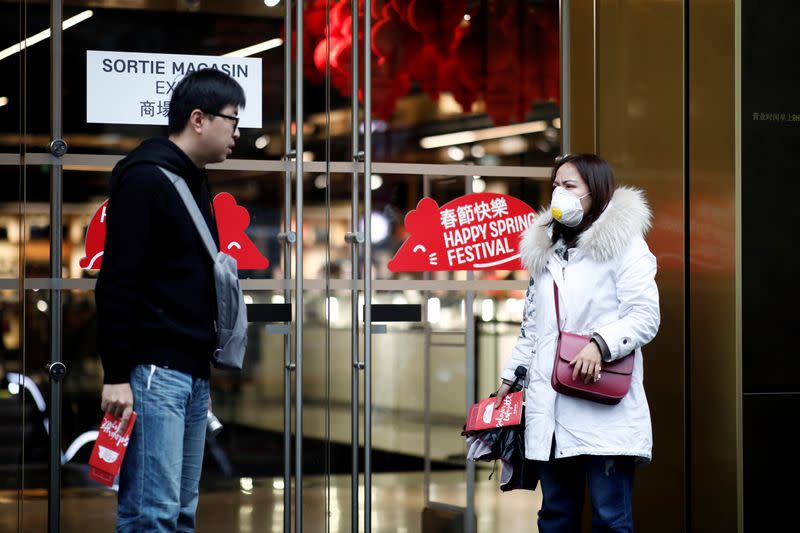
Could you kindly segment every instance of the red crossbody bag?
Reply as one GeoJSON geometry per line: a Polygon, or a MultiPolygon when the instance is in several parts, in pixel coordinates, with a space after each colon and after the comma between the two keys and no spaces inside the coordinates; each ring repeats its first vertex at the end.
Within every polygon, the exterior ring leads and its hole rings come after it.
{"type": "Polygon", "coordinates": [[[587,344],[591,341],[591,337],[562,331],[560,325],[558,289],[554,281],[554,297],[557,322],[559,333],[551,381],[552,387],[559,393],[600,403],[613,405],[619,403],[629,390],[631,382],[633,369],[635,351],[610,363],[603,362],[601,368],[601,379],[595,382],[591,380],[589,384],[584,383],[582,378],[572,380],[573,368],[570,363],[587,344]]]}

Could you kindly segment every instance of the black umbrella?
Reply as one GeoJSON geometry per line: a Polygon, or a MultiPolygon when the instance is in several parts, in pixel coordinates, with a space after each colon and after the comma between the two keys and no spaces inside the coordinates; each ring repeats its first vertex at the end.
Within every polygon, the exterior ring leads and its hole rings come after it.
{"type": "MultiPolygon", "coordinates": [[[[525,409],[523,404],[521,420],[520,424],[498,428],[491,428],[466,432],[466,424],[461,434],[466,437],[468,450],[467,455],[468,459],[475,461],[495,461],[500,460],[503,468],[501,478],[500,489],[505,492],[516,489],[534,490],[538,482],[538,472],[535,462],[525,458],[525,409]]],[[[511,392],[522,390],[527,371],[523,366],[518,366],[515,372],[515,379],[511,388],[511,392]]],[[[497,393],[493,393],[490,397],[495,397],[497,393]]]]}

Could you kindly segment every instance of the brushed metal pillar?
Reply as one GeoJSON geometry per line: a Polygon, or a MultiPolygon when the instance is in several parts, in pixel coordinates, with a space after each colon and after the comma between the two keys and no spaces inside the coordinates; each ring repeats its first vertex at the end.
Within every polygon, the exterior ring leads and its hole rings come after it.
{"type": "Polygon", "coordinates": [[[303,35],[304,28],[303,19],[303,2],[299,0],[296,3],[296,39],[295,88],[296,156],[295,192],[296,212],[296,235],[295,304],[295,459],[295,532],[302,533],[302,512],[303,448],[302,444],[303,432],[303,285],[303,188],[304,181],[303,162],[303,35]]]}
{"type": "MultiPolygon", "coordinates": [[[[465,367],[466,386],[465,397],[465,420],[468,416],[470,407],[476,400],[476,338],[474,310],[475,291],[468,289],[465,293],[465,367]]],[[[464,517],[464,533],[475,533],[476,522],[475,517],[475,462],[466,458],[466,507],[464,517]]],[[[465,176],[465,196],[473,193],[473,176],[465,176]]],[[[474,271],[467,271],[467,281],[474,281],[474,271]]]]}
{"type": "MultiPolygon", "coordinates": [[[[53,160],[50,166],[51,183],[50,204],[50,276],[52,281],[50,309],[50,368],[49,439],[48,528],[49,533],[57,533],[60,529],[61,447],[62,374],[56,375],[54,370],[58,368],[63,369],[62,356],[62,303],[61,286],[62,230],[63,168],[59,161],[53,160]]],[[[50,22],[51,28],[50,50],[51,138],[54,142],[62,140],[62,34],[63,12],[62,0],[53,0],[51,4],[50,22]]]]}
{"type": "Polygon", "coordinates": [[[571,103],[570,97],[571,93],[571,71],[570,67],[571,63],[571,45],[570,41],[571,35],[571,6],[570,8],[571,0],[560,0],[560,64],[561,82],[560,86],[561,118],[561,142],[562,144],[561,153],[564,154],[570,153],[571,147],[572,128],[571,103]]]}
{"type": "MultiPolygon", "coordinates": [[[[359,219],[359,153],[359,103],[358,99],[359,67],[360,61],[358,39],[352,39],[352,51],[351,140],[353,166],[351,184],[351,281],[353,285],[351,292],[351,459],[351,532],[358,533],[360,524],[358,519],[359,497],[359,460],[360,438],[359,419],[360,414],[359,401],[360,374],[362,370],[362,365],[359,359],[359,334],[360,328],[358,307],[360,292],[356,284],[359,278],[359,219]]],[[[352,35],[358,36],[358,2],[352,2],[352,35]]]]}
{"type": "Polygon", "coordinates": [[[651,413],[654,443],[652,464],[638,470],[633,501],[637,529],[655,533],[685,530],[687,511],[687,463],[686,378],[688,370],[684,357],[686,352],[686,225],[685,120],[685,85],[684,2],[639,2],[635,0],[595,0],[592,5],[585,5],[585,16],[591,19],[595,14],[597,97],[596,110],[597,150],[614,168],[618,184],[635,186],[643,190],[654,213],[653,228],[647,235],[647,241],[658,262],[659,268],[656,278],[660,294],[661,324],[657,337],[644,348],[644,384],[651,413]]]}
{"type": "Polygon", "coordinates": [[[371,33],[372,23],[371,10],[372,0],[364,0],[365,21],[364,36],[364,144],[364,299],[365,303],[364,318],[364,378],[365,386],[364,473],[365,501],[364,505],[365,525],[365,533],[371,533],[372,485],[372,366],[372,338],[371,307],[372,285],[371,204],[372,129],[371,112],[372,91],[371,82],[371,33]]]}
{"type": "MultiPolygon", "coordinates": [[[[741,201],[740,192],[741,151],[737,149],[737,138],[741,133],[741,105],[737,105],[737,94],[741,89],[741,78],[736,74],[740,64],[737,13],[742,3],[737,0],[692,0],[688,6],[688,72],[691,113],[687,113],[689,190],[687,199],[689,240],[687,305],[689,309],[690,328],[688,341],[690,380],[687,384],[689,404],[689,435],[690,527],[692,531],[743,531],[742,401],[741,256],[735,253],[741,246],[741,201]]],[[[769,9],[782,9],[769,3],[769,9]]]]}
{"type": "MultiPolygon", "coordinates": [[[[291,303],[292,294],[287,282],[291,277],[292,257],[291,259],[292,245],[290,237],[291,232],[292,196],[291,186],[292,182],[291,153],[292,93],[291,46],[285,45],[284,50],[284,202],[283,277],[287,283],[284,289],[283,294],[285,303],[291,303]]],[[[284,337],[283,345],[284,355],[284,397],[283,420],[283,453],[284,483],[283,506],[283,525],[285,533],[291,533],[291,489],[292,485],[291,472],[291,392],[293,368],[291,349],[291,335],[287,333],[284,337]]],[[[290,33],[292,26],[292,0],[286,0],[284,14],[284,28],[290,33]]],[[[298,294],[297,298],[298,302],[302,296],[298,294]]]]}

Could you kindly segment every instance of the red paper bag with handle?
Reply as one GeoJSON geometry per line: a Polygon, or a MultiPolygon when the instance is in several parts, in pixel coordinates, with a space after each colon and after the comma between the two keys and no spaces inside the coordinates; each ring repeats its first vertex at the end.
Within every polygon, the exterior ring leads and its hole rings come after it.
{"type": "Polygon", "coordinates": [[[523,410],[523,391],[511,393],[505,396],[499,407],[495,409],[496,397],[484,398],[479,402],[472,405],[469,410],[467,422],[465,426],[465,431],[478,431],[486,429],[512,426],[520,424],[523,410]]]}
{"type": "Polygon", "coordinates": [[[107,486],[112,486],[119,471],[127,449],[131,434],[136,418],[136,413],[132,412],[126,430],[121,433],[122,419],[107,412],[100,424],[99,433],[94,445],[89,462],[89,477],[107,486]]]}

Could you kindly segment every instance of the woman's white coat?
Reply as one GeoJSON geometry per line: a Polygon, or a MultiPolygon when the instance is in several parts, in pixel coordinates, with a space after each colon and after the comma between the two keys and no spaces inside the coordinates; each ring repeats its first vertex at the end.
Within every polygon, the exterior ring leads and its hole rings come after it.
{"type": "Polygon", "coordinates": [[[549,209],[535,219],[523,234],[520,247],[523,263],[531,274],[520,335],[501,377],[514,380],[514,371],[519,364],[528,368],[529,383],[526,401],[526,458],[545,461],[549,459],[552,439],[555,435],[555,458],[582,455],[628,455],[648,462],[652,456],[652,433],[649,409],[643,386],[644,362],[641,349],[656,336],[660,321],[658,290],[655,283],[656,261],[644,239],[651,222],[651,213],[642,192],[622,186],[616,190],[611,201],[601,216],[579,237],[576,247],[570,250],[566,261],[550,242],[549,209]],[[550,384],[558,333],[555,315],[553,281],[558,285],[562,330],[585,335],[599,334],[605,341],[614,360],[635,350],[635,362],[630,390],[618,405],[605,405],[556,393],[550,384]]]}

